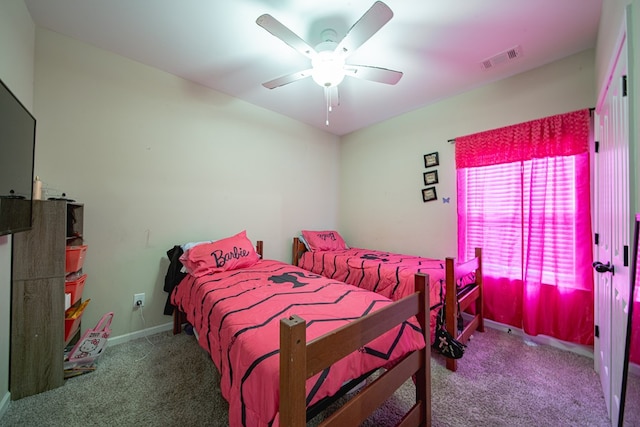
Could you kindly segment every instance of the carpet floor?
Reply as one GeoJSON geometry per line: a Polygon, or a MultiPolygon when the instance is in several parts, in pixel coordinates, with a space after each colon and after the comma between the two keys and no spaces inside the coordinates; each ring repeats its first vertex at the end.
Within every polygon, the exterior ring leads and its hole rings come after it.
{"type": "MultiPolygon", "coordinates": [[[[218,373],[208,356],[198,345],[194,337],[184,334],[173,336],[170,331],[107,348],[95,371],[66,381],[63,387],[12,402],[0,421],[0,426],[49,426],[54,427],[99,426],[227,426],[228,405],[220,394],[218,373]]],[[[593,368],[593,359],[552,347],[528,342],[519,336],[488,328],[485,333],[476,333],[459,365],[458,372],[447,371],[440,355],[432,355],[432,397],[433,425],[439,427],[476,426],[610,426],[599,378],[593,368]]],[[[414,392],[413,383],[409,381],[364,424],[370,427],[383,427],[395,423],[402,411],[409,407],[414,392]]],[[[640,380],[632,376],[629,386],[625,426],[640,426],[640,380]]],[[[322,414],[309,423],[315,426],[322,418],[322,414]]],[[[339,402],[326,411],[333,411],[339,402]]]]}

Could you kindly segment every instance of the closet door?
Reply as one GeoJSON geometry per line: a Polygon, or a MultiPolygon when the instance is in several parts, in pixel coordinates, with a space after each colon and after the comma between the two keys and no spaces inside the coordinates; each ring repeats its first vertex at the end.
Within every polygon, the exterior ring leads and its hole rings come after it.
{"type": "Polygon", "coordinates": [[[613,425],[617,425],[619,416],[629,295],[629,268],[631,229],[630,186],[628,99],[626,88],[627,72],[627,54],[626,31],[620,38],[619,49],[613,61],[609,84],[599,102],[596,112],[595,140],[598,147],[594,157],[594,176],[593,219],[597,242],[594,248],[594,260],[599,264],[594,275],[596,335],[594,350],[595,369],[599,373],[608,411],[613,425]]]}

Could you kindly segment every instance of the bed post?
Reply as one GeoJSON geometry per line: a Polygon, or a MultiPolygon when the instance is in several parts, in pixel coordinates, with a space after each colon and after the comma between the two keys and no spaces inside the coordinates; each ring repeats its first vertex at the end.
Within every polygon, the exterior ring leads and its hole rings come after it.
{"type": "Polygon", "coordinates": [[[185,316],[185,314],[176,307],[175,306],[173,313],[173,335],[180,334],[182,330],[182,324],[186,321],[185,316]]]}
{"type": "MultiPolygon", "coordinates": [[[[445,286],[446,284],[445,305],[445,322],[446,330],[454,337],[458,336],[457,322],[458,314],[457,294],[455,272],[454,273],[455,263],[455,258],[448,257],[445,261],[446,265],[445,286]]],[[[457,359],[446,358],[446,368],[452,371],[457,371],[457,359]]]]}
{"type": "Polygon", "coordinates": [[[478,287],[479,295],[475,302],[475,310],[477,316],[479,316],[478,331],[483,332],[485,331],[484,327],[483,298],[483,285],[482,262],[482,248],[475,248],[475,255],[478,260],[478,267],[476,270],[476,286],[478,287]]]}
{"type": "Polygon", "coordinates": [[[289,318],[283,318],[280,322],[280,389],[279,406],[280,426],[287,427],[306,427],[306,392],[305,388],[307,375],[306,344],[306,322],[300,317],[294,315],[289,318]]]}
{"type": "Polygon", "coordinates": [[[429,281],[428,275],[418,272],[415,276],[415,291],[420,293],[421,297],[419,301],[419,311],[416,317],[423,331],[425,340],[425,348],[421,351],[424,362],[416,373],[415,379],[416,381],[416,402],[422,402],[424,409],[424,422],[422,425],[427,427],[431,426],[432,413],[431,400],[431,358],[430,333],[430,306],[428,285],[429,281]]]}
{"type": "Polygon", "coordinates": [[[298,243],[299,239],[296,237],[293,238],[292,249],[292,265],[293,265],[297,266],[298,256],[298,243]]]}
{"type": "Polygon", "coordinates": [[[301,254],[306,251],[306,247],[304,245],[297,236],[293,238],[292,251],[292,265],[298,266],[301,254]]]}

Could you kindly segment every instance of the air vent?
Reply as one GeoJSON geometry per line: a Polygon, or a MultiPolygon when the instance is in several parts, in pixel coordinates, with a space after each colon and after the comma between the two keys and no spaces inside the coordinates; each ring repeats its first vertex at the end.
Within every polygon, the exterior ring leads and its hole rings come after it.
{"type": "Polygon", "coordinates": [[[514,60],[522,56],[522,51],[521,46],[517,46],[487,59],[481,62],[481,66],[483,70],[488,70],[505,63],[506,62],[514,60]]]}

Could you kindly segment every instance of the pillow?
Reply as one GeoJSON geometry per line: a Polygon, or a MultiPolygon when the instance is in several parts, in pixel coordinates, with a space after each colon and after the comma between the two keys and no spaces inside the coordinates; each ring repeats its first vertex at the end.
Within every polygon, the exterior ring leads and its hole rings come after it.
{"type": "Polygon", "coordinates": [[[206,240],[208,241],[189,242],[185,243],[181,245],[182,250],[185,252],[194,247],[204,243],[211,243],[214,241],[210,240],[206,240]]]}
{"type": "Polygon", "coordinates": [[[180,258],[180,260],[191,275],[198,277],[208,274],[248,267],[255,264],[260,258],[254,248],[253,244],[246,236],[246,231],[243,231],[233,236],[209,243],[203,243],[193,247],[184,253],[180,258]]]}
{"type": "Polygon", "coordinates": [[[338,232],[333,230],[321,231],[302,230],[302,235],[307,247],[312,251],[342,250],[348,249],[347,245],[342,237],[338,232]]]}

